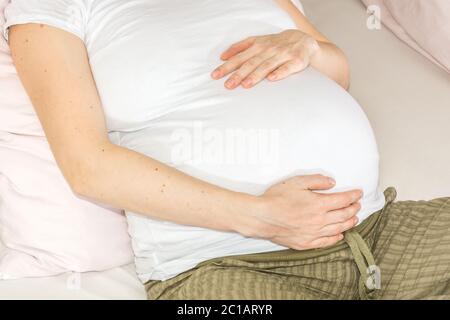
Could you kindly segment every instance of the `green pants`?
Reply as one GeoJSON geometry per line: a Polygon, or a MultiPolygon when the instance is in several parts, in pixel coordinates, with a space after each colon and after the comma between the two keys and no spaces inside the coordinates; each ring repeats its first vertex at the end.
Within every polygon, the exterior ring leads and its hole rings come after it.
{"type": "Polygon", "coordinates": [[[364,221],[361,225],[346,233],[344,240],[330,248],[302,251],[288,250],[266,253],[227,257],[210,260],[202,263],[193,269],[166,281],[151,281],[146,284],[149,299],[351,299],[450,299],[450,197],[428,201],[412,201],[394,202],[397,192],[392,188],[385,190],[386,204],[384,208],[364,221]]]}

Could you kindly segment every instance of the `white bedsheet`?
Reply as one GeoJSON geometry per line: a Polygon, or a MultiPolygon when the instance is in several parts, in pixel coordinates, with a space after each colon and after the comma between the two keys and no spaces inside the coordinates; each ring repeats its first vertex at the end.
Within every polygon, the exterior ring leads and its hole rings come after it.
{"type": "Polygon", "coordinates": [[[55,277],[0,281],[0,300],[13,299],[19,299],[32,300],[36,299],[53,300],[95,300],[99,299],[124,300],[141,300],[146,298],[144,288],[136,277],[133,265],[114,269],[102,272],[78,274],[65,274],[55,277]]]}
{"type": "MultiPolygon", "coordinates": [[[[32,278],[16,280],[6,280],[0,281],[0,300],[14,300],[18,299],[25,300],[129,300],[142,300],[146,299],[144,287],[138,279],[135,272],[134,265],[128,265],[122,267],[100,272],[80,273],[68,273],[57,276],[45,278],[32,278]]],[[[0,256],[4,247],[0,241],[0,256]]]]}
{"type": "MultiPolygon", "coordinates": [[[[378,31],[371,31],[366,28],[367,13],[359,0],[302,0],[307,13],[323,32],[340,45],[349,56],[353,77],[351,92],[365,109],[371,121],[378,139],[381,157],[382,186],[394,185],[398,188],[400,199],[424,199],[450,195],[450,171],[448,167],[450,160],[450,127],[447,122],[450,117],[450,77],[444,72],[400,41],[385,28],[378,31]]],[[[143,287],[136,278],[133,265],[103,272],[82,274],[81,276],[65,274],[57,277],[0,282],[0,299],[146,299],[143,287]]]]}

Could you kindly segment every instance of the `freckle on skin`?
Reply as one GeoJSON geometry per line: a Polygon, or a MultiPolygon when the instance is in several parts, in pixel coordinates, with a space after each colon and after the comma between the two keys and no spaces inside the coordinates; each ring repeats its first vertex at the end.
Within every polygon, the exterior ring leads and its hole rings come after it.
{"type": "Polygon", "coordinates": [[[40,28],[44,28],[44,24],[40,24],[40,28]]]}
{"type": "Polygon", "coordinates": [[[153,169],[156,171],[157,171],[160,169],[158,168],[153,169]]]}

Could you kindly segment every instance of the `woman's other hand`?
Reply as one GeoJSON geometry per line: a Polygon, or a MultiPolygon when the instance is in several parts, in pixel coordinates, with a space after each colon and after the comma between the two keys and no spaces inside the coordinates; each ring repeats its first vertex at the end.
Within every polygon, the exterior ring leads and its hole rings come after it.
{"type": "Polygon", "coordinates": [[[277,244],[297,250],[305,250],[331,246],[343,239],[343,233],[352,228],[358,223],[357,214],[361,207],[359,203],[362,196],[362,191],[356,190],[346,192],[325,194],[316,192],[312,190],[328,190],[334,187],[335,183],[333,179],[320,175],[295,177],[271,187],[259,199],[257,210],[249,213],[241,219],[236,220],[238,233],[251,237],[267,239],[277,244]]]}
{"type": "Polygon", "coordinates": [[[320,51],[320,47],[317,41],[311,36],[299,30],[287,30],[278,34],[250,37],[244,40],[234,44],[221,55],[221,59],[226,62],[212,72],[212,77],[217,80],[232,74],[225,83],[225,87],[229,89],[234,89],[241,85],[245,88],[251,88],[263,80],[275,81],[283,79],[308,67],[311,61],[312,57],[320,51]]]}

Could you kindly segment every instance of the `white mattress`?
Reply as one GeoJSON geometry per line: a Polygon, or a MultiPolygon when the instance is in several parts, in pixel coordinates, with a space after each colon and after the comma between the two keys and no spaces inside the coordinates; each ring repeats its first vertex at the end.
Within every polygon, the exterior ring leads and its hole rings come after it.
{"type": "MultiPolygon", "coordinates": [[[[400,199],[426,199],[450,195],[450,170],[448,166],[450,162],[450,128],[448,124],[450,117],[450,76],[401,42],[385,28],[378,31],[371,31],[366,28],[367,13],[359,0],[303,0],[306,12],[315,24],[348,54],[352,70],[352,85],[351,92],[362,105],[369,117],[374,128],[379,144],[381,159],[381,187],[392,185],[398,189],[400,199]]],[[[0,282],[0,299],[145,299],[144,289],[135,276],[133,265],[107,271],[80,275],[66,274],[51,278],[31,279],[0,282]]]]}

